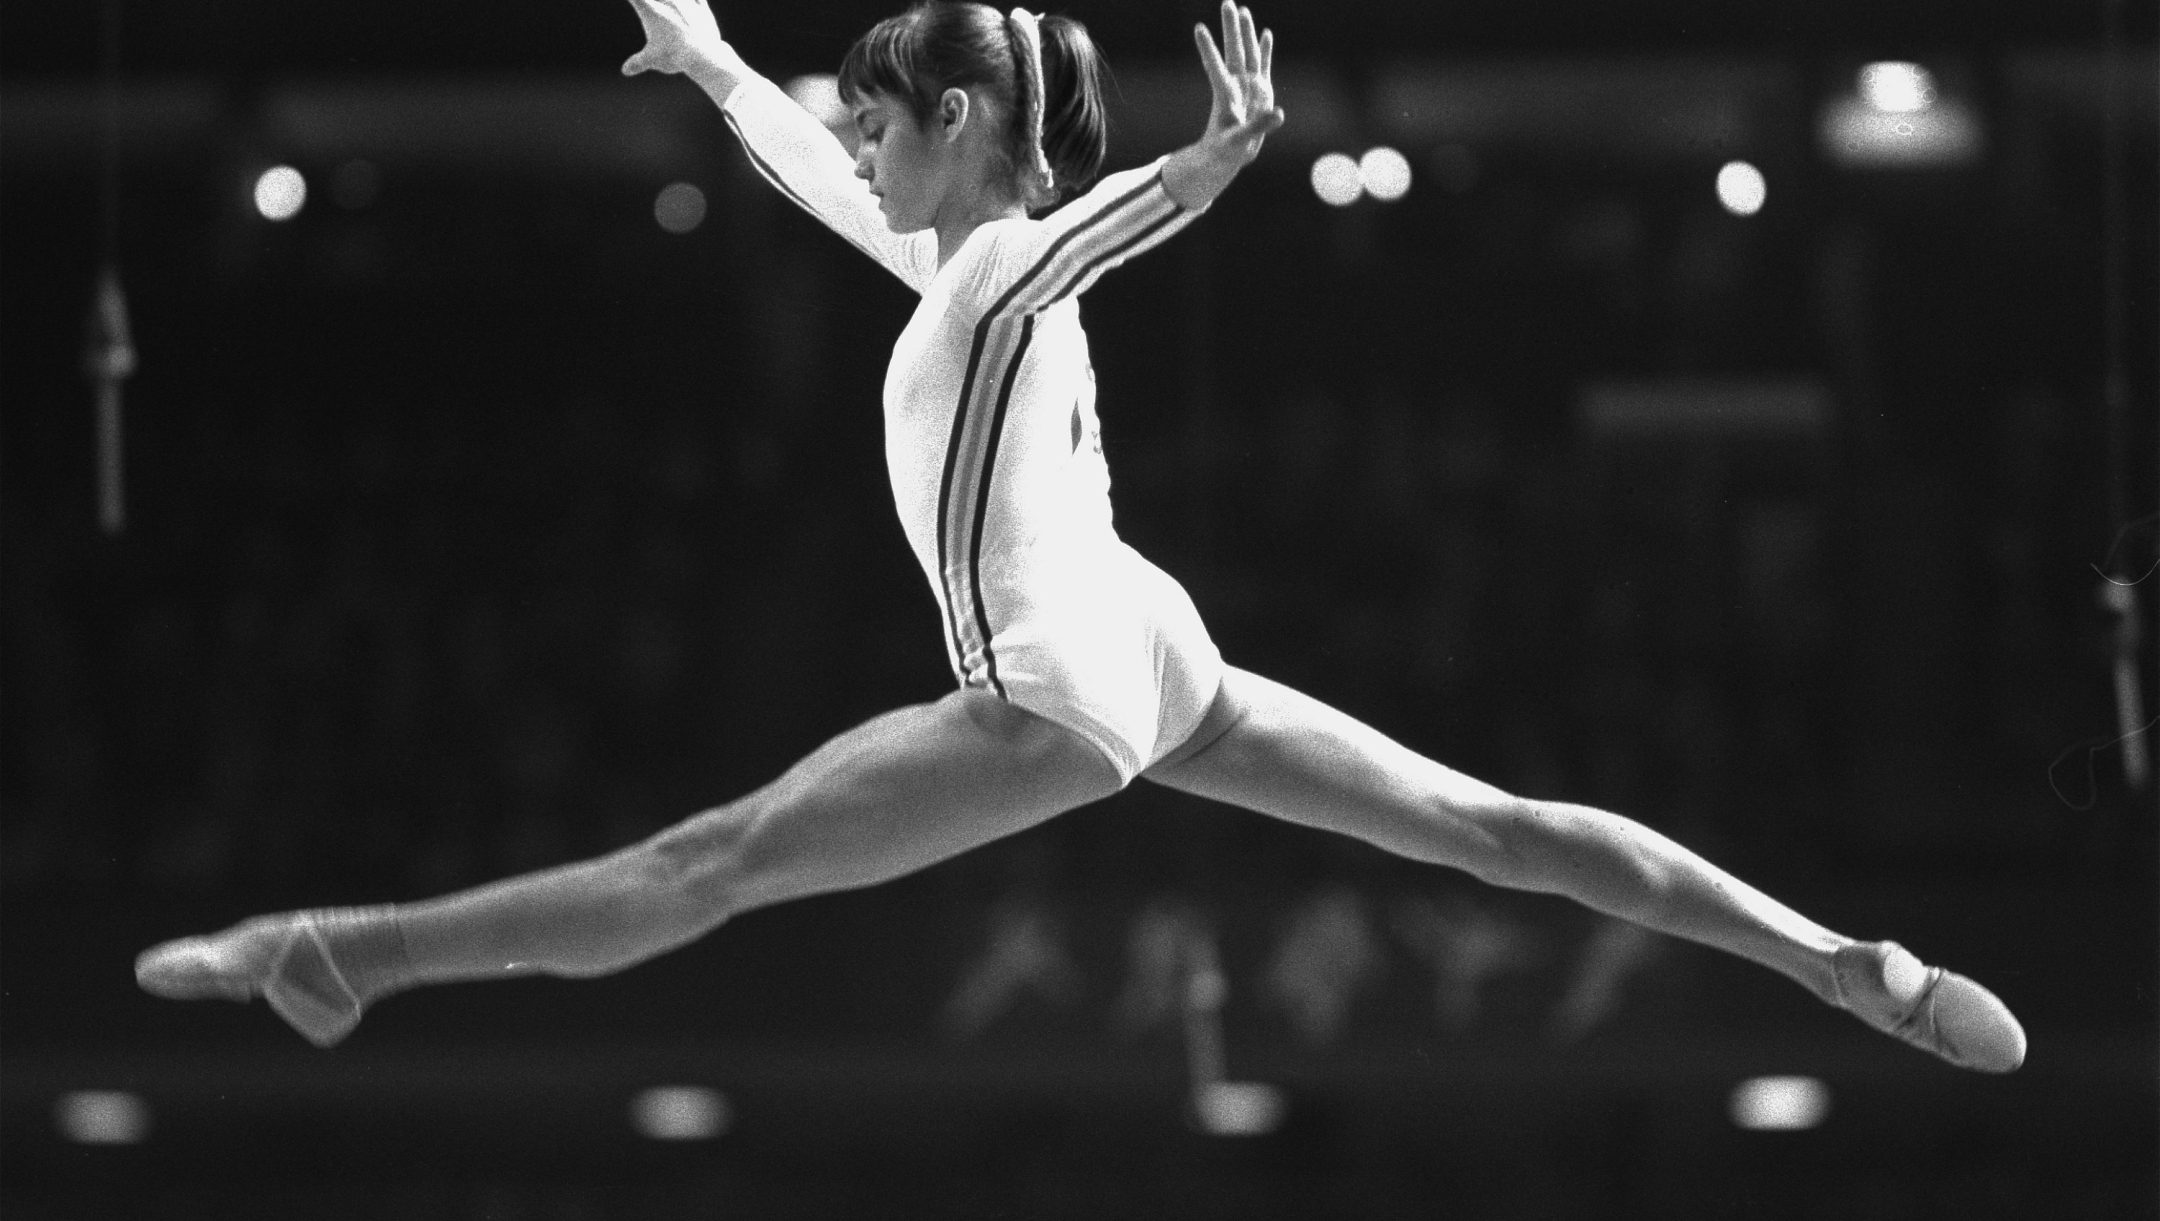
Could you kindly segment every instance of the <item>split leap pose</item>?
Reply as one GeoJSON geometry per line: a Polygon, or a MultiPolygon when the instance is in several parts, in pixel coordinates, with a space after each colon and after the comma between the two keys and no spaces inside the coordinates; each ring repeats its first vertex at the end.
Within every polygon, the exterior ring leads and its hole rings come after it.
{"type": "Polygon", "coordinates": [[[1183,589],[1114,534],[1089,355],[1076,300],[1104,272],[1170,238],[1213,202],[1283,120],[1271,86],[1273,39],[1245,9],[1223,3],[1220,47],[1204,25],[1194,35],[1214,99],[1203,135],[1167,158],[1100,179],[1106,136],[1097,51],[1077,21],[934,0],[878,24],[848,51],[838,81],[861,141],[855,156],[724,41],[705,0],[632,0],[648,42],[622,69],[684,74],[709,94],[772,185],[904,281],[922,299],[897,342],[883,390],[888,468],[906,534],[935,592],[957,691],[874,719],[828,742],[767,786],[613,853],[418,903],[274,914],[149,949],[136,962],[139,984],[161,997],[264,999],[307,1038],[326,1047],[348,1035],[369,1003],[418,985],[539,973],[588,978],[621,970],[703,936],[736,914],[803,896],[872,885],[915,871],[1119,791],[1136,777],[1363,841],[1505,887],[1562,894],[1600,912],[1758,961],[1881,1030],[1963,1067],[2006,1072],[2023,1062],[2025,1034],[1997,997],[1889,942],[1857,942],[1818,925],[1645,826],[1593,808],[1515,797],[1429,760],[1316,700],[1223,662],[1183,589]]]}

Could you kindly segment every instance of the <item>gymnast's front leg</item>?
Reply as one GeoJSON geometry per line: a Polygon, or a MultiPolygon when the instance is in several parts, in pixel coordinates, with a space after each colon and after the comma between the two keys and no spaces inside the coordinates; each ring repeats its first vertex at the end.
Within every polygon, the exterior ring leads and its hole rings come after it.
{"type": "Polygon", "coordinates": [[[256,917],[215,934],[166,942],[138,956],[137,982],[152,994],[175,999],[263,999],[311,1042],[328,1047],[349,1035],[370,1002],[417,985],[543,974],[576,979],[610,974],[699,938],[736,914],[798,897],[868,886],[926,867],[1116,791],[1123,783],[1115,767],[1084,739],[987,692],[963,689],[933,703],[890,712],[833,739],[771,784],[737,801],[709,810],[617,852],[423,901],[363,908],[321,909],[256,917]]]}
{"type": "Polygon", "coordinates": [[[2002,1001],[1964,976],[1928,966],[1893,942],[1860,942],[1823,927],[1649,827],[1610,813],[1577,805],[1515,797],[1417,754],[1347,715],[1278,683],[1232,668],[1206,720],[1190,742],[1142,775],[1170,787],[1306,825],[1348,834],[1407,858],[1459,868],[1493,885],[1568,896],[1594,910],[1751,959],[1791,977],[1826,1002],[1961,1067],[2004,1073],[2022,1064],[2027,1043],[2022,1029],[2002,1001]]]}

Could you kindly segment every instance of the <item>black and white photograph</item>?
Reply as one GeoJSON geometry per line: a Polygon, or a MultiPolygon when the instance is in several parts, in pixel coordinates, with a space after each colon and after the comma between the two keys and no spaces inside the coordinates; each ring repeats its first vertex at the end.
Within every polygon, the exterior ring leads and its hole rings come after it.
{"type": "Polygon", "coordinates": [[[0,1211],[12,1221],[2160,1221],[2160,2],[1967,5],[1938,1],[1083,0],[1039,11],[958,0],[552,0],[536,5],[90,0],[0,10],[0,1211]]]}

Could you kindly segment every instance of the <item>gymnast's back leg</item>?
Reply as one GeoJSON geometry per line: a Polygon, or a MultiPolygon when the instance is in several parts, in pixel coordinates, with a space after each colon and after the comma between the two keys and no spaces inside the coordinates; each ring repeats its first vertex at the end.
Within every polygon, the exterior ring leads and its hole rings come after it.
{"type": "Polygon", "coordinates": [[[963,689],[935,702],[890,712],[832,739],[766,787],[613,853],[414,903],[288,913],[254,918],[211,936],[179,939],[147,950],[137,961],[137,980],[148,992],[178,999],[264,997],[296,1030],[323,1047],[345,1038],[372,1000],[416,985],[541,973],[573,978],[609,974],[694,940],[738,913],[799,897],[868,886],[929,866],[1117,791],[1123,782],[1117,768],[1084,738],[985,691],[963,689]]]}
{"type": "Polygon", "coordinates": [[[1169,787],[1306,825],[1347,834],[1404,857],[1457,868],[1495,886],[1565,895],[1597,911],[1746,957],[1791,977],[1824,1001],[1962,1067],[2009,1072],[2024,1060],[2025,1034],[2001,1001],[1965,977],[1927,966],[1893,942],[1861,942],[1839,935],[1755,889],[1657,831],[1614,814],[1578,805],[1517,797],[1432,761],[1317,700],[1247,671],[1229,668],[1215,703],[1191,738],[1142,775],[1169,787]]]}

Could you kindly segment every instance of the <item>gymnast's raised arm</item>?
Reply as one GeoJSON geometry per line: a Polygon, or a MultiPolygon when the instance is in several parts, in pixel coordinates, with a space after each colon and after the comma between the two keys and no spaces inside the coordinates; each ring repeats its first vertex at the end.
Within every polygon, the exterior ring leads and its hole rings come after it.
{"type": "Polygon", "coordinates": [[[622,64],[625,76],[650,71],[688,76],[718,105],[759,172],[788,197],[920,292],[937,269],[935,238],[892,233],[866,184],[855,175],[853,158],[821,123],[750,66],[722,36],[707,0],[630,0],[646,33],[646,46],[622,64]]]}

